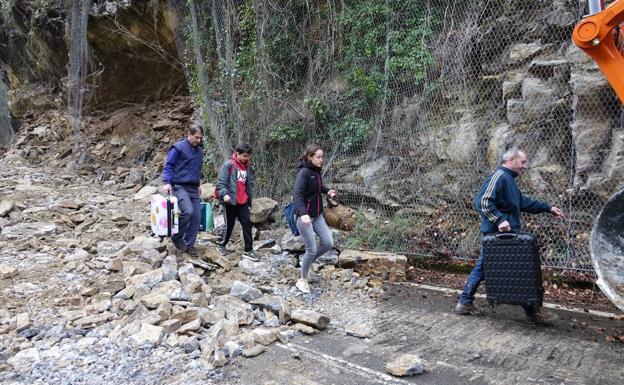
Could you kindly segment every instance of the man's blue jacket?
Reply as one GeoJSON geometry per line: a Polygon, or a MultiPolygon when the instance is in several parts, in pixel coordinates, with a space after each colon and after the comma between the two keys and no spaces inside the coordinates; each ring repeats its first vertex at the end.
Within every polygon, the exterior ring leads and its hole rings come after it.
{"type": "Polygon", "coordinates": [[[201,146],[193,147],[188,140],[184,138],[175,143],[169,150],[162,174],[163,182],[174,185],[181,185],[189,187],[199,186],[201,178],[201,171],[203,159],[203,151],[201,146]]]}
{"type": "Polygon", "coordinates": [[[475,208],[479,213],[482,220],[480,229],[483,234],[494,233],[498,232],[498,225],[506,220],[510,223],[511,228],[513,232],[521,232],[520,212],[535,213],[550,212],[551,208],[549,204],[523,196],[516,183],[515,179],[519,174],[501,165],[495,172],[486,179],[475,197],[473,204],[475,208]]]}

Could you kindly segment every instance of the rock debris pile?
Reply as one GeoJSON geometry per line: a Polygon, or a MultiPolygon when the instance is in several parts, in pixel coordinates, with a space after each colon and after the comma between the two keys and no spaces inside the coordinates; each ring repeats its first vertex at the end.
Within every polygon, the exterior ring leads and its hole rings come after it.
{"type": "Polygon", "coordinates": [[[112,381],[146,383],[168,377],[171,383],[210,383],[220,381],[226,364],[263,353],[274,342],[286,343],[299,333],[316,334],[330,325],[350,335],[365,338],[372,335],[365,306],[356,314],[341,313],[340,301],[368,301],[383,293],[384,280],[402,280],[406,264],[405,257],[345,250],[328,253],[314,267],[311,294],[302,295],[293,285],[299,274],[298,259],[305,248],[300,239],[287,233],[287,229],[273,224],[278,209],[277,203],[267,198],[258,199],[253,211],[255,246],[262,257],[260,263],[241,259],[242,249],[241,239],[233,238],[234,250],[225,258],[216,251],[214,233],[201,233],[197,247],[200,257],[194,259],[149,234],[147,194],[136,194],[140,190],[125,183],[101,183],[97,174],[75,173],[47,164],[33,165],[18,151],[9,151],[0,161],[0,172],[3,183],[0,187],[0,291],[3,301],[0,311],[0,378],[2,383],[102,383],[112,381]]]}

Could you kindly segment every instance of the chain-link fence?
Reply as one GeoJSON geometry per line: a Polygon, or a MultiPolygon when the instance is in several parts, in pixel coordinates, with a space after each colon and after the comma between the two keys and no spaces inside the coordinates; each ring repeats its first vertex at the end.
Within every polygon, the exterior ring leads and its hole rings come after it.
{"type": "Polygon", "coordinates": [[[212,175],[235,141],[246,140],[253,144],[258,194],[288,202],[296,171],[297,160],[308,142],[316,141],[325,148],[325,183],[337,189],[343,202],[358,209],[357,229],[345,236],[345,246],[426,255],[475,258],[480,244],[478,216],[472,207],[473,196],[505,150],[515,145],[526,150],[530,161],[529,171],[519,180],[523,192],[564,209],[565,219],[559,222],[546,215],[524,216],[524,228],[540,236],[544,265],[568,269],[592,270],[588,242],[593,220],[605,201],[621,185],[623,138],[621,105],[593,62],[570,42],[573,27],[586,11],[582,0],[260,0],[168,1],[193,94],[203,111],[202,118],[210,133],[207,145],[215,150],[208,160],[207,173],[212,175]]]}
{"type": "Polygon", "coordinates": [[[10,117],[10,113],[8,103],[8,88],[5,81],[4,69],[0,66],[0,146],[10,143],[13,137],[13,130],[10,117]]]}

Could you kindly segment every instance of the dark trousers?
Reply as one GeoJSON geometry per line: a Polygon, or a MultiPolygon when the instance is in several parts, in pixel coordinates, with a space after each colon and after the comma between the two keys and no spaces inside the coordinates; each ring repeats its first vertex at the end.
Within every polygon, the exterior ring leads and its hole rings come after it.
{"type": "Polygon", "coordinates": [[[252,251],[252,226],[250,216],[250,207],[248,204],[240,205],[233,205],[225,204],[225,213],[224,217],[225,221],[225,227],[222,234],[221,245],[226,246],[231,236],[232,231],[234,227],[236,218],[238,218],[242,228],[244,243],[244,251],[252,251]]]}
{"type": "Polygon", "coordinates": [[[180,210],[179,225],[179,232],[171,238],[174,239],[183,241],[187,248],[194,246],[199,229],[201,216],[200,209],[200,198],[199,191],[197,186],[189,187],[178,185],[173,185],[173,194],[178,200],[178,205],[180,210]]]}

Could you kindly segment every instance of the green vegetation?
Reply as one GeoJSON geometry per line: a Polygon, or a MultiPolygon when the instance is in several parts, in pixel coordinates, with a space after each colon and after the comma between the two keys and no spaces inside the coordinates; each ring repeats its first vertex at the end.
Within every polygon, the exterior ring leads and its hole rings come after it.
{"type": "Polygon", "coordinates": [[[380,223],[367,220],[363,215],[358,212],[356,216],[356,220],[357,226],[350,234],[346,242],[349,248],[376,250],[392,250],[398,252],[413,253],[418,251],[417,239],[412,239],[421,232],[417,229],[422,228],[422,218],[413,216],[409,217],[400,216],[392,218],[388,221],[380,223]]]}
{"type": "MultiPolygon", "coordinates": [[[[184,0],[195,12],[195,20],[187,13],[182,23],[190,90],[201,109],[203,122],[216,122],[207,115],[211,112],[219,115],[216,120],[228,125],[220,128],[229,142],[234,139],[232,122],[239,117],[245,138],[250,138],[254,147],[265,153],[281,153],[291,162],[293,146],[303,147],[307,142],[318,141],[329,150],[337,150],[340,155],[358,154],[369,143],[376,127],[389,125],[392,107],[400,98],[409,97],[419,88],[434,92],[436,87],[424,85],[425,75],[433,60],[427,44],[435,24],[433,13],[416,0],[349,0],[338,4],[329,0],[287,0],[276,5],[250,0],[223,5],[218,9],[220,24],[215,26],[214,8],[196,0],[184,0]],[[326,82],[335,81],[340,84],[336,92],[330,92],[326,82]]],[[[214,153],[223,138],[207,138],[207,153],[214,153]]],[[[268,157],[264,156],[258,161],[258,171],[271,168],[268,157]]],[[[209,129],[206,134],[217,135],[209,129]]]]}
{"type": "Polygon", "coordinates": [[[329,135],[330,141],[336,145],[345,153],[352,153],[363,145],[368,139],[372,131],[372,123],[351,114],[342,119],[342,121],[333,123],[329,127],[329,135]]]}
{"type": "Polygon", "coordinates": [[[263,64],[267,69],[273,80],[278,87],[285,87],[289,89],[298,88],[304,84],[309,63],[309,56],[307,51],[310,47],[310,36],[306,35],[310,20],[311,12],[317,11],[309,9],[309,2],[305,0],[290,0],[285,1],[279,12],[273,12],[266,20],[265,34],[262,38],[266,60],[263,64]]]}
{"type": "Polygon", "coordinates": [[[239,46],[236,52],[236,61],[234,75],[239,83],[243,81],[249,81],[254,82],[256,74],[255,68],[256,62],[257,45],[256,22],[252,0],[247,0],[245,4],[241,7],[240,14],[240,22],[239,26],[240,40],[239,46]]]}
{"type": "Polygon", "coordinates": [[[433,60],[429,49],[426,44],[432,33],[433,20],[426,13],[421,2],[409,0],[388,0],[384,2],[375,0],[352,1],[340,14],[340,22],[345,34],[344,41],[344,56],[340,65],[346,71],[346,78],[369,99],[375,99],[382,96],[385,82],[391,83],[395,93],[399,87],[409,84],[413,85],[424,80],[427,69],[433,60]]]}
{"type": "Polygon", "coordinates": [[[2,18],[2,22],[5,24],[9,24],[12,18],[12,8],[15,0],[4,0],[0,1],[0,17],[2,18]]]}
{"type": "Polygon", "coordinates": [[[274,142],[293,141],[300,140],[304,138],[304,128],[300,126],[294,125],[280,125],[272,128],[271,129],[268,134],[269,139],[274,142]]]}
{"type": "Polygon", "coordinates": [[[32,3],[33,9],[37,11],[44,12],[49,8],[51,1],[49,0],[34,0],[32,3]]]}

